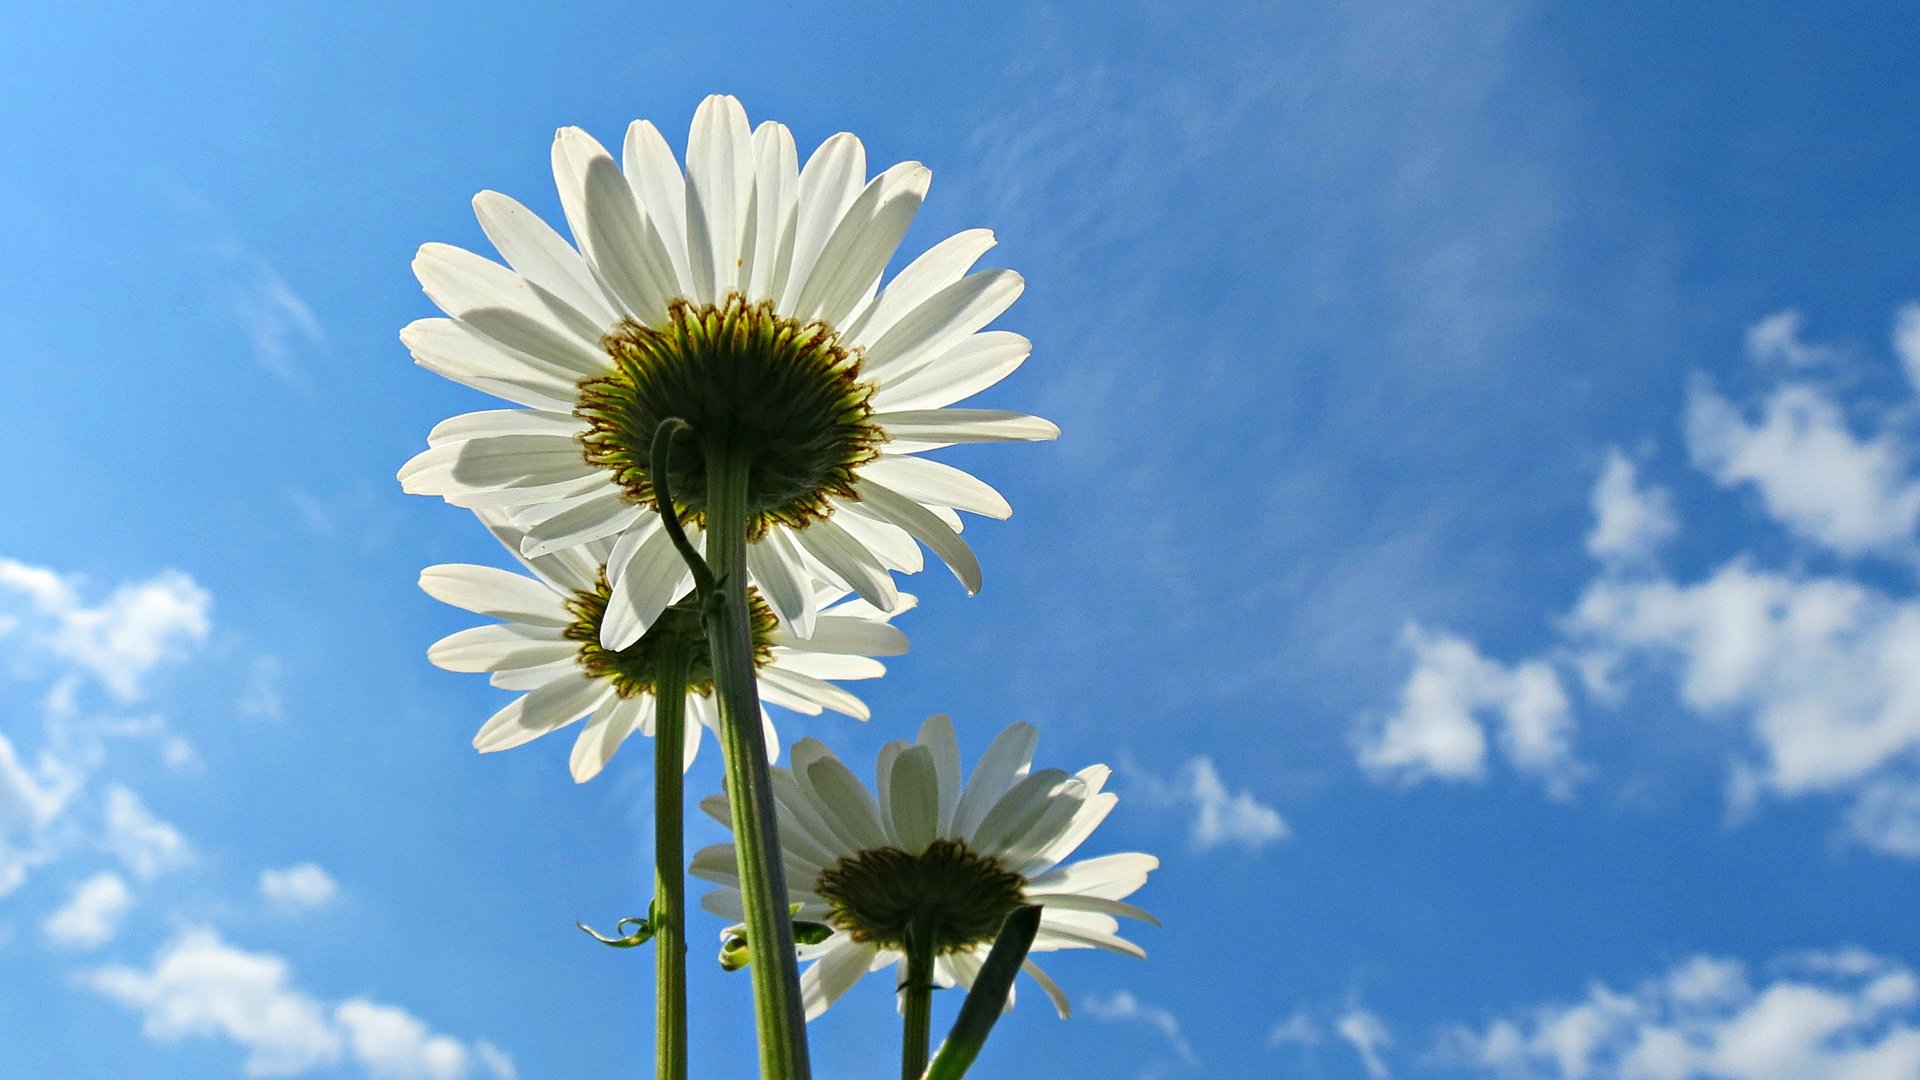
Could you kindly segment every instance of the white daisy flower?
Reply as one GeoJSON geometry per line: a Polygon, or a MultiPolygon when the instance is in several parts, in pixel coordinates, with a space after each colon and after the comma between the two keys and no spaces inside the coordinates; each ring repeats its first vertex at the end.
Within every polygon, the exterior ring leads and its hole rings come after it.
{"type": "MultiPolygon", "coordinates": [[[[782,848],[795,918],[831,926],[833,934],[818,944],[800,946],[802,995],[809,1020],[820,1015],[864,974],[903,962],[906,928],[916,919],[931,921],[936,942],[935,984],[970,988],[1006,914],[1025,904],[1043,905],[1041,923],[1032,952],[1095,947],[1142,958],[1144,950],[1118,936],[1117,915],[1156,923],[1147,912],[1124,902],[1159,864],[1157,857],[1136,853],[1114,854],[1058,865],[1082,844],[1118,801],[1101,789],[1111,770],[1098,764],[1071,776],[1059,770],[1029,771],[1037,734],[1031,725],[1015,724],[997,736],[964,785],[953,727],[944,715],[925,722],[915,743],[891,742],[879,754],[876,791],[870,791],[823,744],[809,738],[793,746],[790,767],[773,768],[782,848]]],[[[724,886],[703,897],[702,906],[725,919],[743,917],[732,843],[706,847],[693,858],[689,873],[724,886]]],[[[1024,966],[1064,1017],[1070,1015],[1067,997],[1039,966],[1028,959],[1024,966]]],[[[726,799],[712,795],[701,808],[730,827],[726,799]]]]}
{"type": "Polygon", "coordinates": [[[898,598],[888,571],[918,572],[923,542],[974,592],[980,568],[961,536],[960,510],[1004,519],[1012,512],[1002,495],[970,474],[919,455],[953,443],[1055,439],[1053,423],[1020,413],[948,407],[1000,381],[1027,357],[1031,344],[1017,333],[983,330],[1021,294],[1021,276],[1003,269],[968,272],[995,240],[987,229],[968,230],[933,246],[881,287],[880,278],[926,194],[931,173],[919,163],[900,163],[868,181],[863,145],[850,133],[832,136],[801,167],[790,130],[772,121],[753,129],[734,97],[712,96],[696,111],[684,172],[651,122],[630,126],[620,162],[582,129],[560,129],[552,149],[555,176],[573,244],[512,198],[486,191],[473,200],[481,224],[506,266],[444,243],[423,246],[413,266],[427,293],[449,317],[415,321],[400,335],[421,366],[524,407],[466,414],[441,423],[398,475],[405,489],[472,508],[497,507],[526,532],[523,552],[532,557],[601,538],[616,538],[606,573],[613,593],[600,645],[619,650],[636,641],[691,581],[657,520],[648,451],[658,422],[675,415],[693,427],[676,452],[672,490],[689,525],[701,522],[709,450],[751,459],[749,571],[772,609],[805,638],[820,608],[808,581],[822,575],[891,612],[898,598]]]}
{"type": "MultiPolygon", "coordinates": [[[[430,662],[449,671],[490,673],[493,686],[525,692],[494,714],[474,736],[473,745],[482,753],[511,749],[587,716],[569,759],[573,779],[583,783],[599,774],[622,742],[634,732],[653,735],[659,662],[666,647],[686,649],[687,722],[683,766],[692,767],[705,727],[718,729],[719,718],[705,632],[696,599],[689,593],[663,611],[642,636],[620,651],[604,648],[600,636],[609,596],[604,562],[613,543],[604,540],[522,560],[533,576],[481,565],[449,564],[429,567],[420,574],[421,589],[445,603],[502,621],[456,632],[428,648],[430,662]]],[[[749,599],[760,699],[811,716],[829,709],[865,721],[870,713],[863,701],[830,681],[880,677],[886,668],[872,657],[904,653],[908,641],[881,610],[836,588],[821,587],[817,599],[821,610],[813,637],[801,640],[755,594],[749,599]]],[[[520,545],[521,533],[488,513],[481,518],[512,551],[520,545]]],[[[767,745],[778,751],[772,720],[762,708],[767,745]]],[[[902,609],[912,606],[913,597],[902,594],[902,609]]]]}

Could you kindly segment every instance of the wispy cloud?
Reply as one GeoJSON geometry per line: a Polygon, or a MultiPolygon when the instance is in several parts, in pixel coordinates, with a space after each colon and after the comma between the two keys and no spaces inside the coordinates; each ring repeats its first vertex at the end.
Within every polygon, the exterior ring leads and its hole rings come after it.
{"type": "Polygon", "coordinates": [[[318,865],[309,862],[282,869],[269,869],[262,872],[259,881],[259,890],[263,898],[273,903],[293,908],[310,908],[324,906],[338,895],[338,885],[331,875],[318,865]]]}
{"type": "Polygon", "coordinates": [[[1198,1060],[1191,1046],[1184,1036],[1178,1019],[1168,1010],[1144,1003],[1129,991],[1117,991],[1109,995],[1090,999],[1085,1006],[1088,1015],[1103,1021],[1141,1024],[1159,1031],[1166,1039],[1182,1063],[1190,1066],[1198,1064],[1198,1060]]]}
{"type": "Polygon", "coordinates": [[[134,905],[135,897],[123,878],[110,871],[104,871],[85,880],[75,887],[68,901],[45,919],[41,928],[48,939],[58,945],[77,948],[95,948],[111,940],[118,932],[122,920],[134,905]]]}
{"type": "Polygon", "coordinates": [[[1382,1052],[1392,1044],[1392,1039],[1383,1021],[1374,1013],[1364,1008],[1355,1007],[1339,1018],[1335,1025],[1335,1032],[1354,1049],[1367,1073],[1374,1080],[1383,1080],[1391,1074],[1382,1052]]]}
{"type": "Polygon", "coordinates": [[[1158,776],[1129,760],[1123,766],[1144,799],[1158,805],[1188,807],[1193,813],[1190,835],[1195,848],[1204,851],[1231,845],[1254,851],[1291,837],[1291,828],[1277,810],[1258,799],[1250,790],[1231,791],[1210,757],[1200,756],[1189,760],[1171,779],[1158,776]]]}

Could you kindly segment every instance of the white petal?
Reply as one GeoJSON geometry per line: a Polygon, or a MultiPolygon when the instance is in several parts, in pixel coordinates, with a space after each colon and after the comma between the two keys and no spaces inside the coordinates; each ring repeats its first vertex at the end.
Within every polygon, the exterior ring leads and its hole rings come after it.
{"type": "Polygon", "coordinates": [[[737,287],[746,213],[752,190],[754,159],[749,122],[738,100],[726,95],[711,95],[697,108],[690,131],[687,152],[686,217],[688,245],[695,299],[710,304],[737,287]]]}
{"type": "Polygon", "coordinates": [[[1139,920],[1158,926],[1159,922],[1154,916],[1142,909],[1122,901],[1073,893],[1035,893],[1030,891],[1026,894],[1029,902],[1042,904],[1048,908],[1090,912],[1139,920]]]}
{"type": "Polygon", "coordinates": [[[466,564],[443,564],[426,568],[420,574],[419,585],[427,594],[444,603],[485,616],[541,626],[563,628],[571,623],[572,617],[565,609],[563,598],[542,582],[498,568],[466,564]]]}
{"type": "Polygon", "coordinates": [[[630,187],[608,152],[587,133],[577,128],[563,128],[557,133],[552,153],[556,180],[563,188],[577,192],[572,204],[580,209],[568,213],[581,247],[600,278],[628,311],[645,323],[657,324],[665,319],[666,301],[678,292],[672,264],[656,231],[640,215],[630,187]]]}
{"type": "Polygon", "coordinates": [[[866,178],[865,149],[855,136],[842,132],[826,140],[809,159],[801,173],[796,208],[795,236],[788,276],[780,293],[779,310],[791,313],[801,291],[811,275],[820,252],[860,192],[866,178]]]}
{"type": "Polygon", "coordinates": [[[879,608],[891,610],[897,600],[897,590],[888,572],[868,549],[832,520],[821,520],[793,533],[799,545],[848,586],[879,608]]]}
{"type": "Polygon", "coordinates": [[[511,435],[476,438],[429,448],[402,466],[397,475],[407,493],[452,496],[498,488],[528,488],[569,483],[592,473],[580,455],[578,444],[569,438],[538,435],[511,435]]]}
{"type": "Polygon", "coordinates": [[[1071,780],[1063,770],[1047,769],[1032,773],[1014,784],[987,813],[968,838],[969,844],[979,850],[997,855],[1013,849],[1048,811],[1055,796],[1055,790],[1071,780]]]}
{"type": "Polygon", "coordinates": [[[981,573],[978,561],[965,541],[932,511],[921,504],[863,476],[856,483],[856,490],[865,506],[926,544],[951,570],[971,595],[977,593],[981,586],[981,573]]]}
{"type": "Polygon", "coordinates": [[[898,380],[874,379],[879,388],[874,397],[875,408],[884,412],[943,408],[996,384],[1017,368],[1031,355],[1031,344],[1024,336],[1006,331],[987,331],[969,336],[938,357],[912,371],[900,371],[898,380]]]}
{"type": "Polygon", "coordinates": [[[979,822],[1020,777],[1027,775],[1037,740],[1037,730],[1031,724],[1015,723],[1001,732],[976,764],[956,811],[951,835],[963,838],[972,836],[979,822]]]}
{"type": "Polygon", "coordinates": [[[413,263],[415,274],[436,304],[467,326],[500,344],[585,377],[604,373],[609,365],[596,344],[603,328],[552,294],[487,259],[451,245],[430,243],[421,248],[413,263]]]}
{"type": "Polygon", "coordinates": [[[937,835],[940,811],[938,778],[933,754],[926,746],[915,746],[900,754],[894,763],[889,788],[893,829],[905,850],[914,854],[922,853],[937,835]]]}
{"type": "Polygon", "coordinates": [[[602,647],[614,651],[626,649],[639,639],[667,607],[685,595],[691,585],[692,575],[664,527],[655,527],[643,535],[636,543],[628,544],[624,536],[617,546],[608,567],[610,598],[600,635],[602,647]]]}
{"type": "Polygon", "coordinates": [[[760,670],[760,679],[763,684],[772,686],[785,693],[795,695],[858,720],[870,719],[870,710],[858,697],[838,687],[806,675],[771,666],[760,670]]]}
{"type": "MultiPolygon", "coordinates": [[[[918,545],[909,533],[895,525],[861,509],[857,503],[833,500],[836,513],[833,521],[869,552],[886,568],[907,573],[919,573],[924,567],[924,562],[918,545]]],[[[887,607],[891,612],[898,607],[887,607]]]]}
{"type": "Polygon", "coordinates": [[[817,797],[819,806],[835,826],[838,834],[851,839],[861,850],[888,846],[885,831],[880,824],[877,804],[873,796],[838,758],[826,757],[812,762],[806,769],[807,782],[817,797]]]}
{"type": "Polygon", "coordinates": [[[811,652],[782,647],[775,649],[772,664],[783,670],[825,680],[857,680],[879,678],[885,674],[885,665],[866,656],[811,652]]]}
{"type": "Polygon", "coordinates": [[[959,278],[996,242],[990,229],[972,229],[952,236],[924,252],[901,271],[847,329],[843,337],[852,344],[864,347],[876,341],[904,316],[959,278]]]}
{"type": "Polygon", "coordinates": [[[796,147],[791,132],[783,125],[770,121],[761,123],[752,136],[755,163],[754,198],[756,235],[752,244],[753,258],[745,292],[749,300],[777,299],[782,292],[791,264],[796,222],[796,203],[799,181],[796,147]]]}
{"type": "Polygon", "coordinates": [[[928,749],[934,766],[939,797],[938,820],[939,835],[951,835],[950,831],[961,794],[960,763],[955,735],[949,716],[936,713],[923,722],[916,739],[916,743],[928,749]]]}
{"type": "Polygon", "coordinates": [[[812,584],[805,577],[797,555],[792,553],[792,541],[786,538],[785,530],[776,529],[768,532],[761,542],[749,545],[745,554],[749,570],[775,614],[802,639],[812,634],[817,613],[812,584]]]}
{"type": "Polygon", "coordinates": [[[1024,280],[1015,271],[1000,269],[974,274],[949,285],[910,310],[867,350],[864,372],[874,379],[901,379],[931,362],[1002,314],[1024,291],[1024,280]]]}
{"type": "Polygon", "coordinates": [[[572,438],[585,430],[585,424],[567,413],[524,409],[506,409],[474,412],[457,415],[439,423],[429,432],[428,445],[435,446],[482,437],[512,435],[540,435],[572,438]]]}
{"type": "Polygon", "coordinates": [[[850,937],[841,937],[833,949],[825,953],[802,973],[800,983],[806,1019],[810,1021],[817,1018],[865,974],[874,951],[873,946],[856,942],[850,937]]]}
{"type": "Polygon", "coordinates": [[[1036,980],[1052,1002],[1060,1018],[1067,1019],[1071,1016],[1070,1004],[1066,996],[1057,983],[1030,959],[1023,962],[1022,969],[1036,980]]]}
{"type": "Polygon", "coordinates": [[[919,209],[931,180],[931,172],[915,161],[894,166],[871,181],[845,215],[825,244],[794,304],[793,315],[800,320],[818,319],[830,325],[840,325],[865,292],[876,282],[919,209]]]}
{"type": "Polygon", "coordinates": [[[650,694],[640,694],[630,698],[622,698],[615,694],[602,703],[576,740],[570,756],[570,772],[576,783],[585,783],[600,773],[618,748],[636,728],[643,712],[650,708],[654,700],[650,694]]]}
{"type": "Polygon", "coordinates": [[[908,643],[904,633],[890,625],[865,619],[823,615],[818,622],[813,636],[803,641],[777,628],[772,637],[773,644],[795,646],[816,653],[828,653],[861,656],[890,656],[906,653],[908,643]]]}
{"type": "Polygon", "coordinates": [[[1075,862],[1032,878],[1027,887],[1032,892],[1057,893],[1068,892],[1111,899],[1123,899],[1145,884],[1149,872],[1159,867],[1159,860],[1154,856],[1137,853],[1120,853],[1075,862]]]}
{"type": "Polygon", "coordinates": [[[608,327],[618,319],[581,255],[541,218],[513,198],[497,192],[483,191],[474,197],[473,206],[480,225],[508,265],[523,277],[554,294],[590,319],[608,327]]]}
{"type": "Polygon", "coordinates": [[[933,446],[963,443],[1052,440],[1059,436],[1059,428],[1051,422],[1038,417],[999,410],[949,408],[929,410],[911,410],[874,414],[870,420],[884,429],[892,442],[933,446]]]}
{"type": "Polygon", "coordinates": [[[628,129],[623,149],[623,168],[641,210],[657,231],[672,263],[679,286],[676,295],[688,296],[692,293],[685,229],[685,181],[677,161],[663,136],[649,121],[637,120],[628,129]]]}
{"type": "Polygon", "coordinates": [[[487,753],[510,749],[572,722],[592,711],[608,696],[615,692],[610,684],[583,676],[560,680],[522,696],[492,716],[474,737],[473,746],[481,752],[487,753]]]}
{"type": "Polygon", "coordinates": [[[1025,866],[1016,868],[1023,876],[1032,877],[1071,855],[1104,820],[1119,800],[1114,793],[1092,793],[1078,809],[1072,823],[1052,842],[1032,853],[1025,866]]]}
{"type": "Polygon", "coordinates": [[[578,375],[558,365],[545,363],[503,347],[450,317],[417,320],[403,328],[399,336],[418,364],[444,377],[515,403],[543,409],[570,410],[573,406],[578,375]]]}
{"type": "Polygon", "coordinates": [[[530,667],[496,670],[489,675],[489,685],[499,689],[514,691],[526,691],[536,689],[564,676],[576,674],[580,671],[576,656],[571,656],[564,660],[530,667]]]}
{"type": "Polygon", "coordinates": [[[1011,516],[1012,508],[998,491],[970,474],[943,463],[920,457],[884,456],[862,467],[861,474],[878,481],[905,496],[918,502],[945,506],[1003,520],[1011,516]]]}
{"type": "Polygon", "coordinates": [[[1098,948],[1144,959],[1146,954],[1142,948],[1115,935],[1066,924],[1048,922],[1043,917],[1043,923],[1034,945],[1034,951],[1050,951],[1075,948],[1098,948]]]}
{"type": "Polygon", "coordinates": [[[494,670],[533,667],[572,658],[578,651],[577,644],[563,639],[558,630],[550,627],[508,623],[475,627],[444,637],[430,646],[427,654],[430,662],[445,670],[460,672],[485,672],[494,670]]]}

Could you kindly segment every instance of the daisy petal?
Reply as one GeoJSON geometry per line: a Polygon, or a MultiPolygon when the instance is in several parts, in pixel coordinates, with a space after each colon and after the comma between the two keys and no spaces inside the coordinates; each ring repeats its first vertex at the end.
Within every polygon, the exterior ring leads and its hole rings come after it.
{"type": "Polygon", "coordinates": [[[856,942],[850,937],[841,937],[834,948],[824,953],[801,974],[800,983],[805,1015],[809,1021],[817,1018],[865,974],[874,951],[873,946],[856,942]]]}
{"type": "Polygon", "coordinates": [[[823,247],[791,311],[802,321],[816,319],[839,326],[872,284],[877,281],[918,210],[930,184],[931,172],[915,161],[894,166],[873,179],[848,210],[823,247]]]}
{"type": "Polygon", "coordinates": [[[781,291],[779,305],[782,311],[793,311],[801,290],[812,274],[820,252],[860,192],[866,178],[865,149],[855,136],[842,132],[826,140],[809,159],[799,177],[794,243],[787,279],[781,291]]]}
{"type": "Polygon", "coordinates": [[[863,474],[922,504],[936,504],[1003,520],[1011,516],[1012,508],[997,490],[968,473],[940,462],[920,457],[884,456],[862,467],[863,474]]]}
{"type": "Polygon", "coordinates": [[[1036,981],[1047,995],[1061,1019],[1069,1019],[1071,1015],[1070,1003],[1063,991],[1054,980],[1043,971],[1039,966],[1030,960],[1023,961],[1022,969],[1036,981]]]}
{"type": "Polygon", "coordinates": [[[460,631],[439,640],[429,647],[427,655],[430,662],[444,670],[471,673],[504,669],[533,667],[571,658],[578,650],[577,644],[561,638],[559,630],[547,627],[508,623],[481,626],[460,631]]]}
{"type": "Polygon", "coordinates": [[[793,533],[800,546],[841,579],[843,583],[880,609],[891,611],[897,602],[897,590],[888,572],[867,548],[832,520],[821,520],[793,533]]]}
{"type": "Polygon", "coordinates": [[[1145,884],[1149,872],[1159,867],[1159,860],[1154,856],[1137,853],[1120,853],[1075,862],[1032,878],[1027,886],[1030,891],[1053,893],[1067,892],[1121,900],[1145,884]]]}
{"type": "Polygon", "coordinates": [[[996,384],[1017,368],[1031,355],[1031,344],[1024,336],[1006,331],[987,331],[970,336],[919,369],[900,373],[898,380],[876,379],[875,407],[885,412],[944,408],[996,384]]]}
{"type": "Polygon", "coordinates": [[[580,254],[536,214],[511,197],[492,191],[482,191],[473,198],[473,207],[481,227],[507,264],[524,278],[556,295],[588,318],[607,326],[618,318],[580,254]]]}
{"type": "Polygon", "coordinates": [[[965,541],[931,510],[879,483],[863,477],[855,484],[862,503],[891,523],[903,529],[929,547],[951,570],[971,595],[977,593],[981,586],[981,573],[978,561],[965,541]]]}
{"type": "Polygon", "coordinates": [[[912,410],[873,414],[871,421],[886,431],[891,440],[902,443],[926,444],[935,446],[962,443],[1019,441],[1044,441],[1059,438],[1059,429],[1052,422],[1029,415],[998,410],[974,409],[939,409],[935,410],[912,410]]]}
{"type": "Polygon", "coordinates": [[[651,122],[637,119],[628,129],[623,146],[623,169],[642,212],[657,230],[675,271],[675,280],[680,284],[676,295],[688,295],[692,292],[685,234],[685,180],[678,162],[663,136],[651,122]]]}
{"type": "Polygon", "coordinates": [[[1027,774],[1037,742],[1037,731],[1031,724],[1017,723],[1008,727],[999,734],[975,766],[956,811],[951,834],[961,838],[972,836],[979,822],[1017,780],[1027,774]]]}
{"type": "Polygon", "coordinates": [[[419,586],[430,596],[444,603],[485,616],[562,629],[571,623],[572,617],[566,610],[561,597],[540,582],[512,572],[492,567],[464,564],[444,564],[426,568],[420,573],[419,586]]]}
{"type": "Polygon", "coordinates": [[[867,372],[876,379],[903,378],[922,367],[1002,314],[1024,292],[1024,279],[1015,271],[1000,269],[974,274],[948,285],[905,314],[866,351],[867,372]]]}
{"type": "Polygon", "coordinates": [[[519,746],[550,731],[566,725],[593,711],[606,697],[613,694],[612,685],[583,676],[577,678],[560,680],[520,697],[492,716],[474,737],[473,746],[482,753],[496,752],[519,746]]]}
{"type": "Polygon", "coordinates": [[[916,746],[902,752],[894,762],[888,787],[893,831],[906,851],[915,855],[925,851],[937,835],[940,811],[938,777],[933,754],[926,746],[916,746]]]}

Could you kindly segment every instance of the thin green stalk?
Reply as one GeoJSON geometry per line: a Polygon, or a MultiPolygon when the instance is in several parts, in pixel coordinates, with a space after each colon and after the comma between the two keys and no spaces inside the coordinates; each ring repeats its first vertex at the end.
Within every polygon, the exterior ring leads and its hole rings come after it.
{"type": "Polygon", "coordinates": [[[765,740],[762,728],[749,617],[745,553],[749,527],[747,500],[750,461],[712,439],[707,446],[706,560],[720,589],[718,602],[707,605],[706,625],[720,715],[720,735],[748,936],[752,950],[751,974],[759,1035],[761,1074],[764,1080],[807,1080],[810,1076],[804,1016],[765,740]]]}
{"type": "Polygon", "coordinates": [[[654,733],[655,809],[655,897],[652,917],[656,963],[656,1080],[685,1080],[687,1073],[687,1034],[683,766],[688,656],[682,646],[667,649],[660,658],[654,733]]]}
{"type": "Polygon", "coordinates": [[[925,918],[915,919],[908,932],[902,989],[904,997],[901,1080],[921,1080],[929,1059],[934,965],[934,930],[925,918]]]}
{"type": "Polygon", "coordinates": [[[1002,1014],[1014,982],[1036,938],[1043,908],[1039,905],[1025,905],[1008,915],[965,999],[949,1033],[925,1073],[926,1080],[961,1080],[980,1054],[991,1031],[1002,1014]]]}

